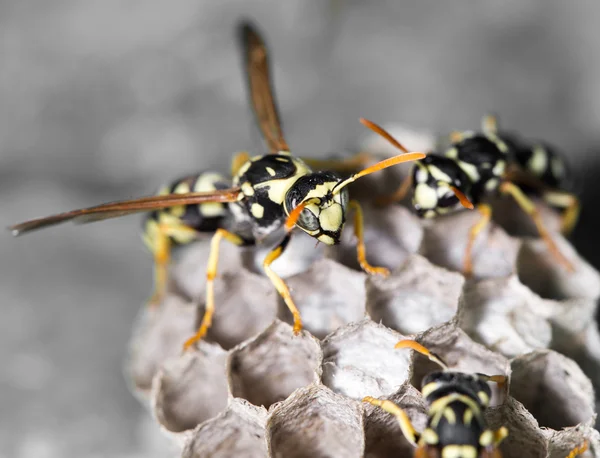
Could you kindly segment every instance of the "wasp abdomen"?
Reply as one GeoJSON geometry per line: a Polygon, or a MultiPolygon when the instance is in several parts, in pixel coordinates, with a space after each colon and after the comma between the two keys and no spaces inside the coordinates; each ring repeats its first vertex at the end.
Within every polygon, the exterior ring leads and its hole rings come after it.
{"type": "MultiPolygon", "coordinates": [[[[144,225],[146,239],[148,244],[154,237],[154,233],[158,231],[159,226],[168,227],[169,237],[174,244],[189,244],[195,237],[193,231],[176,229],[183,226],[196,232],[213,232],[222,226],[224,220],[228,215],[228,204],[213,202],[208,203],[170,207],[162,210],[157,210],[147,214],[144,225]]],[[[175,194],[184,194],[192,192],[208,192],[229,188],[231,184],[230,180],[215,172],[204,172],[176,180],[159,190],[158,195],[175,194]]]]}

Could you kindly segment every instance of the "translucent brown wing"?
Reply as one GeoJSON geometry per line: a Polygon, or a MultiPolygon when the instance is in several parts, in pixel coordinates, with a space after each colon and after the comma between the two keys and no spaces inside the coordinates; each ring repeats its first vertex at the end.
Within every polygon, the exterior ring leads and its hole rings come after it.
{"type": "Polygon", "coordinates": [[[282,151],[290,151],[284,138],[282,130],[277,107],[273,93],[273,87],[271,81],[267,48],[260,34],[252,24],[244,22],[239,25],[239,38],[243,51],[244,65],[248,80],[251,103],[261,131],[272,154],[282,151]]]}
{"type": "Polygon", "coordinates": [[[75,210],[29,221],[15,225],[9,228],[15,236],[35,230],[70,221],[78,223],[86,223],[123,216],[134,213],[152,211],[175,206],[197,204],[214,202],[218,203],[233,202],[237,200],[240,194],[240,188],[231,188],[229,189],[199,193],[173,194],[145,197],[137,199],[109,203],[87,208],[75,210]]]}

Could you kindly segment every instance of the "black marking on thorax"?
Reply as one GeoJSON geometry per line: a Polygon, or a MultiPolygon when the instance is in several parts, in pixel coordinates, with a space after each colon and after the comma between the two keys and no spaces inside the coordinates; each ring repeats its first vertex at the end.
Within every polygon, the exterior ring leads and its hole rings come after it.
{"type": "Polygon", "coordinates": [[[508,151],[502,151],[499,147],[497,142],[486,136],[481,134],[477,134],[468,137],[457,143],[447,150],[446,155],[448,155],[452,150],[456,150],[456,161],[468,173],[467,167],[475,168],[478,175],[477,179],[470,179],[473,183],[471,196],[475,203],[481,202],[487,194],[496,191],[497,185],[491,190],[487,183],[493,180],[499,186],[504,170],[500,175],[497,172],[496,166],[500,163],[506,164],[509,159],[508,151]]]}
{"type": "Polygon", "coordinates": [[[295,159],[288,155],[278,154],[273,154],[260,157],[251,161],[248,167],[242,167],[240,174],[234,178],[234,185],[242,186],[244,198],[236,203],[252,226],[256,237],[264,237],[281,226],[286,218],[283,206],[283,200],[288,189],[286,181],[290,180],[299,173],[295,159]],[[273,199],[273,193],[277,193],[277,201],[273,199]]]}

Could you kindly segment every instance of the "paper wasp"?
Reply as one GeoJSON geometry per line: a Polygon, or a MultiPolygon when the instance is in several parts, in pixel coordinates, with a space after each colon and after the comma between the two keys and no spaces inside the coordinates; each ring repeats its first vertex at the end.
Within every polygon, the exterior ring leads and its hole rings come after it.
{"type": "MultiPolygon", "coordinates": [[[[286,283],[272,270],[271,265],[284,251],[296,227],[329,246],[338,243],[349,209],[354,211],[354,226],[357,239],[357,255],[361,266],[367,273],[388,275],[387,269],[370,265],[366,260],[363,236],[363,221],[361,208],[356,201],[349,200],[347,186],[361,177],[400,163],[423,159],[425,154],[416,152],[403,154],[384,160],[343,179],[334,171],[313,171],[302,159],[292,156],[283,135],[271,84],[267,48],[258,31],[247,22],[238,26],[238,36],[242,46],[252,105],[261,131],[270,151],[267,155],[251,157],[246,152],[238,153],[232,163],[232,181],[230,186],[219,176],[202,174],[180,180],[156,196],[105,204],[21,223],[10,228],[16,235],[71,220],[80,224],[140,212],[151,212],[146,221],[144,240],[154,255],[156,268],[155,301],[161,300],[166,288],[166,272],[171,244],[192,242],[198,232],[213,231],[207,273],[205,313],[197,333],[184,343],[185,350],[204,337],[211,324],[215,306],[214,283],[217,272],[220,242],[224,239],[238,246],[254,245],[276,231],[283,229],[283,237],[279,244],[267,254],[263,263],[264,271],[282,297],[293,316],[295,334],[302,330],[302,321],[286,283]]],[[[346,164],[341,163],[340,169],[347,169],[346,164]]]]}
{"type": "Polygon", "coordinates": [[[416,447],[415,458],[501,458],[498,446],[509,433],[505,426],[494,431],[488,428],[484,418],[484,411],[488,407],[491,397],[491,390],[487,383],[489,381],[503,385],[507,378],[503,375],[490,376],[477,373],[473,374],[451,371],[441,358],[413,340],[402,340],[396,344],[395,348],[411,348],[424,355],[440,366],[443,370],[430,373],[423,379],[421,392],[428,406],[428,418],[426,427],[420,434],[415,430],[408,416],[400,407],[388,400],[381,400],[366,396],[363,401],[379,407],[395,416],[406,439],[416,447]]]}
{"type": "MultiPolygon", "coordinates": [[[[477,236],[491,221],[492,210],[487,201],[492,195],[503,194],[512,196],[523,211],[533,220],[540,235],[555,258],[569,271],[573,270],[572,264],[560,251],[545,226],[534,204],[517,184],[511,171],[515,162],[511,148],[497,133],[495,118],[485,117],[482,132],[455,132],[450,135],[451,144],[442,155],[430,154],[423,160],[415,162],[412,172],[392,195],[381,197],[377,201],[383,204],[402,201],[412,187],[412,204],[419,216],[429,218],[455,211],[460,204],[470,209],[475,205],[482,217],[470,230],[465,254],[463,272],[469,276],[473,273],[472,250],[477,236]]],[[[567,212],[566,226],[572,226],[577,213],[577,206],[567,212]]],[[[547,192],[548,199],[554,198],[557,203],[561,201],[560,194],[547,192]]],[[[382,132],[373,129],[393,144],[394,139],[382,132]]],[[[520,173],[526,177],[530,174],[520,173]]]]}
{"type": "Polygon", "coordinates": [[[526,141],[515,134],[498,129],[497,117],[493,115],[486,115],[482,121],[482,129],[495,134],[510,148],[511,158],[507,173],[511,180],[519,185],[525,193],[538,196],[552,207],[565,211],[561,216],[561,232],[568,235],[574,228],[578,219],[580,208],[579,199],[573,194],[565,190],[572,186],[572,176],[562,154],[554,147],[545,142],[539,141],[526,141]]]}

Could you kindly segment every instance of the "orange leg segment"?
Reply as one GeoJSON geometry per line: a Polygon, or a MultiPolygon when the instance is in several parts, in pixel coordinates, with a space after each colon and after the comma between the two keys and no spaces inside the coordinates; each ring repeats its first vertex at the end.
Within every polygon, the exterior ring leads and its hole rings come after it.
{"type": "Polygon", "coordinates": [[[184,344],[183,350],[186,351],[203,338],[211,325],[215,307],[214,292],[214,280],[217,274],[220,241],[224,239],[234,244],[239,246],[244,243],[241,237],[223,229],[218,229],[212,237],[206,276],[207,276],[206,291],[205,312],[200,327],[195,335],[186,340],[184,344]]]}
{"type": "Polygon", "coordinates": [[[266,274],[273,284],[283,299],[288,308],[292,314],[293,318],[293,329],[295,335],[299,334],[302,329],[302,322],[299,310],[297,308],[291,296],[291,294],[287,285],[272,269],[271,265],[284,251],[291,238],[291,233],[287,233],[281,243],[271,251],[268,253],[263,262],[263,267],[266,274]]]}
{"type": "Polygon", "coordinates": [[[360,204],[354,200],[349,201],[349,208],[354,209],[354,227],[355,235],[357,238],[357,258],[362,269],[370,275],[377,274],[385,276],[388,276],[390,272],[387,268],[371,266],[366,259],[366,256],[364,240],[364,226],[362,210],[360,204]]]}
{"type": "Polygon", "coordinates": [[[574,268],[570,261],[563,255],[559,249],[545,227],[537,209],[534,204],[521,190],[518,186],[510,182],[505,182],[500,185],[500,191],[504,194],[508,194],[512,196],[524,212],[530,216],[534,222],[542,239],[544,240],[550,252],[562,266],[570,272],[574,272],[574,268]]]}
{"type": "Polygon", "coordinates": [[[490,206],[486,204],[478,204],[477,209],[482,215],[481,219],[473,226],[471,228],[469,232],[469,236],[465,253],[463,270],[466,277],[473,275],[472,252],[476,238],[489,223],[491,219],[492,210],[490,206]]]}
{"type": "Polygon", "coordinates": [[[567,456],[566,458],[574,458],[588,450],[589,446],[589,445],[588,441],[584,441],[584,443],[580,446],[576,447],[572,450],[570,452],[567,456]]]}

